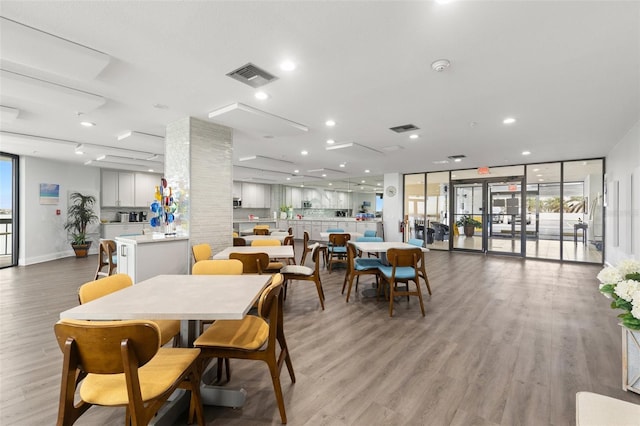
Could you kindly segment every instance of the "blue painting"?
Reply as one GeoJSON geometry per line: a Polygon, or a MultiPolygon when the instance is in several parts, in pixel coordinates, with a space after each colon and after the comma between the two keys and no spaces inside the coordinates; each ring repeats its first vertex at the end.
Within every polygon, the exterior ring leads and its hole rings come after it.
{"type": "Polygon", "coordinates": [[[58,204],[59,200],[59,194],[60,184],[50,184],[40,183],[40,204],[58,204]]]}

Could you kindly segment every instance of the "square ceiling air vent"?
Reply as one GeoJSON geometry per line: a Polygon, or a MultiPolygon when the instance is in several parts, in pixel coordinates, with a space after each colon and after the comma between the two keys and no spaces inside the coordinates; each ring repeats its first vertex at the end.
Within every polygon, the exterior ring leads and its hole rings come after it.
{"type": "Polygon", "coordinates": [[[416,126],[412,124],[406,124],[404,125],[396,126],[389,129],[397,133],[402,133],[410,131],[418,130],[419,128],[416,126]]]}
{"type": "Polygon", "coordinates": [[[278,79],[279,78],[256,66],[251,63],[247,63],[247,64],[227,74],[226,75],[250,86],[255,88],[260,87],[278,79]]]}

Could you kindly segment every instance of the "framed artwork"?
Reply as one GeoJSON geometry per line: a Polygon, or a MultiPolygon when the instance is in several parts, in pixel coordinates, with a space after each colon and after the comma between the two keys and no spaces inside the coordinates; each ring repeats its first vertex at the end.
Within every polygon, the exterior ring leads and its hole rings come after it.
{"type": "Polygon", "coordinates": [[[39,200],[40,204],[55,205],[59,203],[59,196],[60,184],[52,184],[40,183],[39,200]]]}

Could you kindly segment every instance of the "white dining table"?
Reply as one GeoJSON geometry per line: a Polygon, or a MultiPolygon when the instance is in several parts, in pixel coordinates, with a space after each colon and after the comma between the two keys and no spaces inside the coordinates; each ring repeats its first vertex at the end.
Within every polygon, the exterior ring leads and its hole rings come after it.
{"type": "Polygon", "coordinates": [[[232,253],[267,253],[271,259],[277,258],[279,259],[294,258],[294,253],[293,246],[288,245],[286,246],[236,246],[228,247],[213,256],[213,260],[220,260],[229,259],[229,255],[232,253]]]}
{"type": "Polygon", "coordinates": [[[249,235],[241,237],[242,238],[246,241],[247,245],[250,246],[252,241],[261,240],[276,240],[280,241],[281,244],[283,244],[285,239],[289,234],[285,234],[287,235],[249,235]]]}
{"type": "MultiPolygon", "coordinates": [[[[181,320],[180,344],[191,348],[199,330],[199,320],[241,320],[258,299],[262,291],[270,283],[271,275],[159,275],[60,313],[60,319],[95,320],[162,319],[181,320]]],[[[234,407],[241,407],[246,399],[246,390],[207,385],[203,383],[201,390],[203,404],[234,407]]],[[[180,394],[171,403],[166,405],[152,423],[157,426],[172,425],[176,418],[188,405],[188,398],[180,394]]]]}

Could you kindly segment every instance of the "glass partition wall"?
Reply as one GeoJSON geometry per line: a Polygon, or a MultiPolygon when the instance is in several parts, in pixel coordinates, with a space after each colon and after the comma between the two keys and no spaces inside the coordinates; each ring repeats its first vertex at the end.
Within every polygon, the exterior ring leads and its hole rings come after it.
{"type": "Polygon", "coordinates": [[[604,161],[600,159],[585,160],[498,167],[483,170],[473,169],[405,175],[405,215],[409,218],[410,237],[424,239],[428,248],[461,251],[475,251],[536,258],[595,263],[601,264],[603,260],[604,221],[603,190],[604,161]]]}

